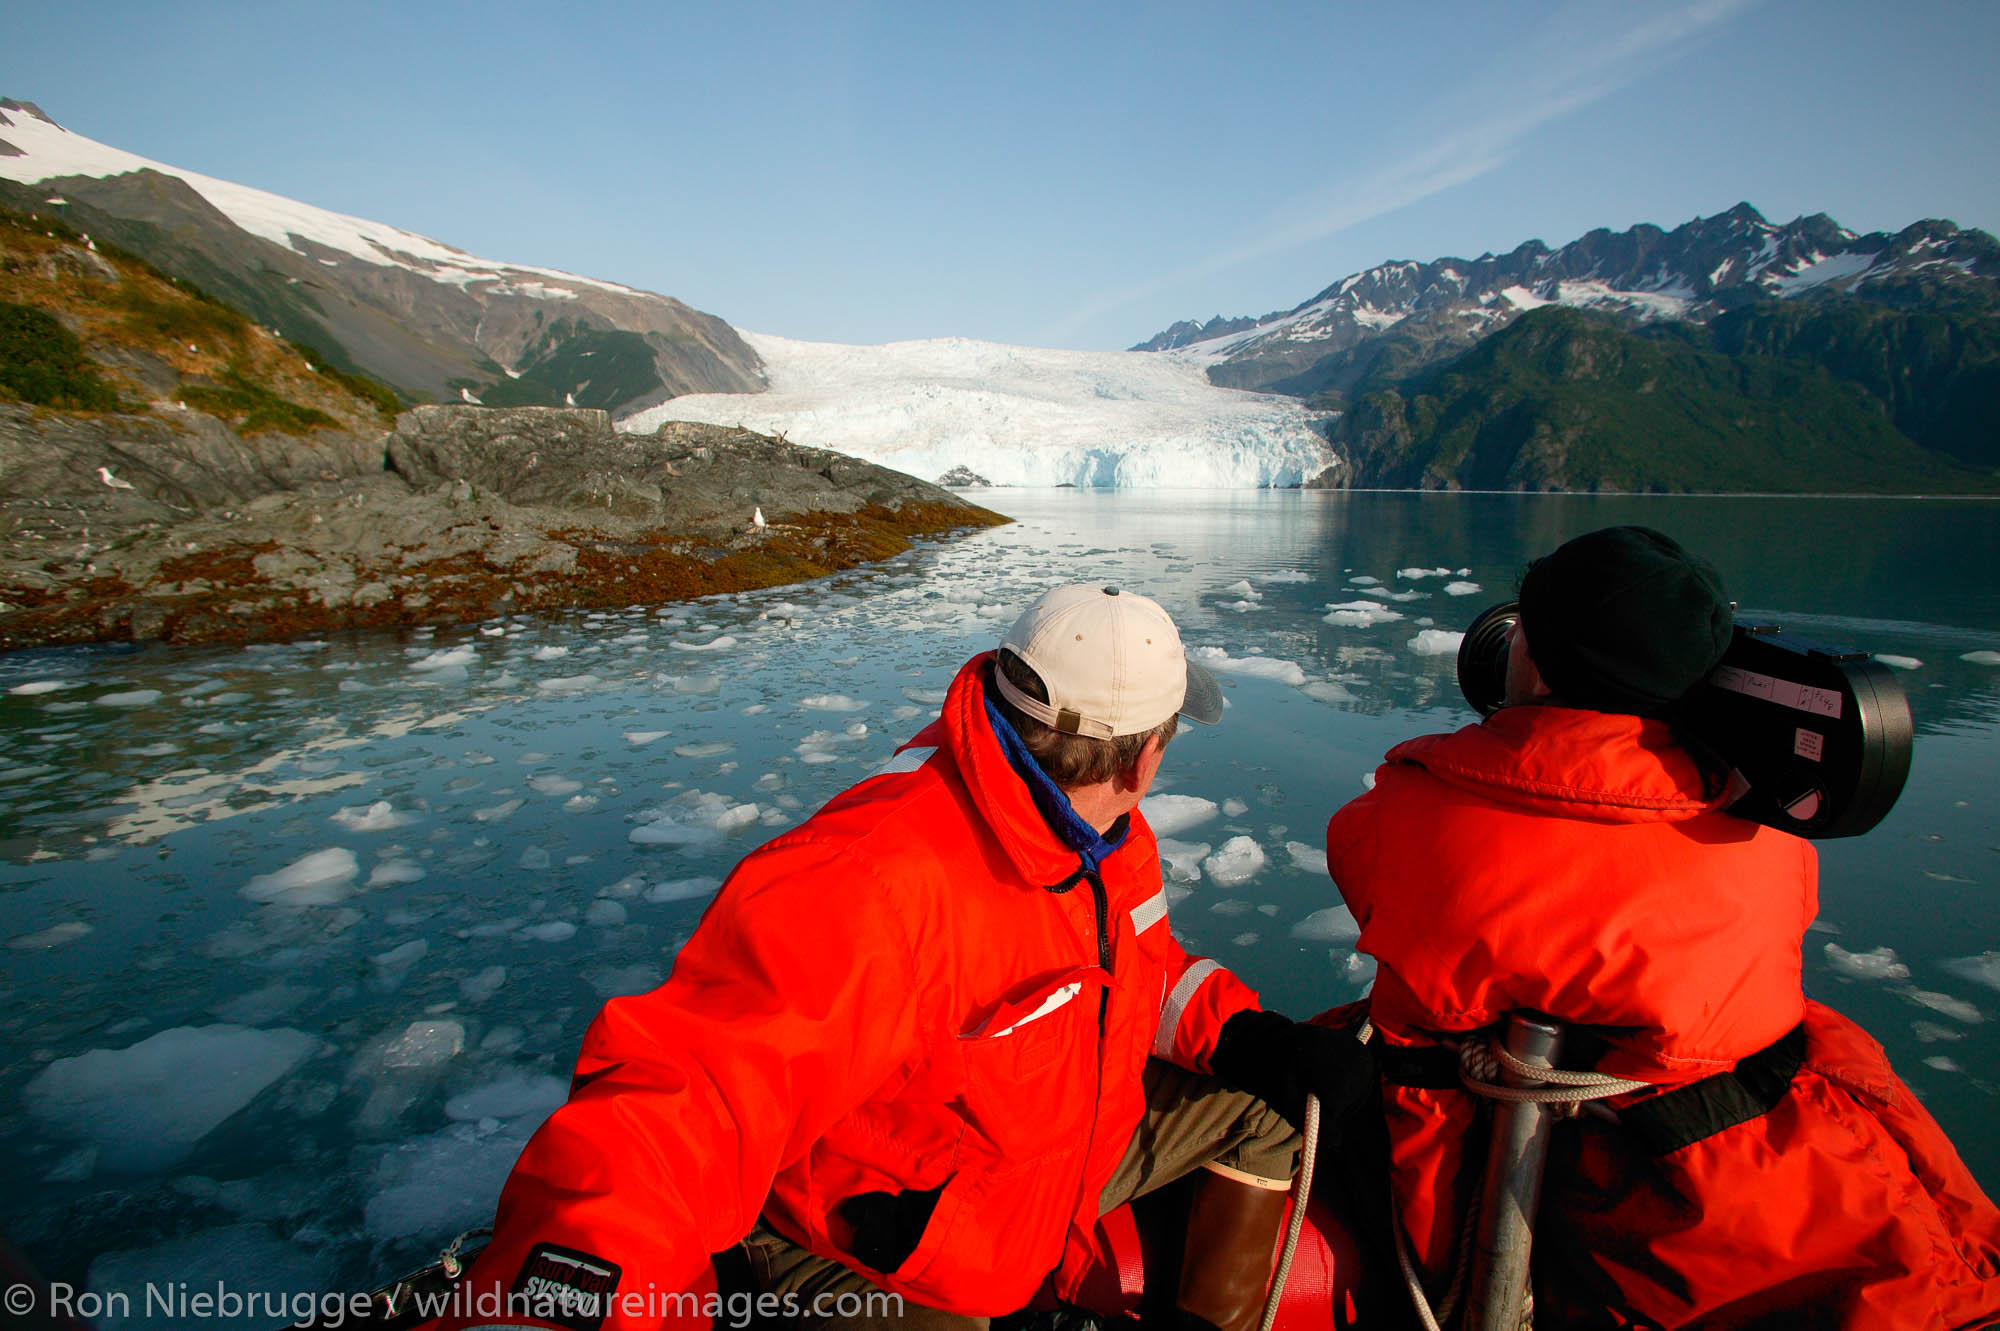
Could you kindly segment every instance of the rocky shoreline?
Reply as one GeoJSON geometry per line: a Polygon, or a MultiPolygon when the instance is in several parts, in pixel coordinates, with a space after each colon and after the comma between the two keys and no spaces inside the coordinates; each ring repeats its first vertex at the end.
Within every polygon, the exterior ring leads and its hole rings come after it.
{"type": "Polygon", "coordinates": [[[735,428],[671,422],[649,436],[618,434],[602,410],[423,406],[402,413],[386,437],[331,430],[241,438],[218,421],[190,411],[184,420],[52,412],[0,403],[0,650],[101,641],[246,642],[349,629],[463,622],[500,614],[660,603],[804,580],[903,552],[913,541],[1007,522],[935,485],[846,456],[735,428]]]}

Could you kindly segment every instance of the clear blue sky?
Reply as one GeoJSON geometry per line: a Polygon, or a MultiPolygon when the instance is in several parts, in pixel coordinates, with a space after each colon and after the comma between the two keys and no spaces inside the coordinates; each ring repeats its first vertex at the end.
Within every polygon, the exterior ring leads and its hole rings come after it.
{"type": "Polygon", "coordinates": [[[1646,221],[1668,226],[1748,200],[1775,222],[1822,210],[1854,230],[1894,229],[1927,216],[2000,232],[2000,5],[1983,1],[1550,3],[843,3],[319,4],[12,0],[0,14],[0,95],[35,101],[68,128],[140,155],[416,230],[489,258],[551,266],[660,291],[753,330],[848,343],[956,335],[1026,344],[1104,348],[1133,344],[1179,318],[1286,309],[1343,275],[1388,259],[1469,256],[1646,221]]]}

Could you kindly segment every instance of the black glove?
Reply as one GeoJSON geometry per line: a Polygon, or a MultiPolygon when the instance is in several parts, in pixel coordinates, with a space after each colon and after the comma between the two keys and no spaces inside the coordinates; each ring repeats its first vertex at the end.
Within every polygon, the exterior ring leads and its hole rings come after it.
{"type": "Polygon", "coordinates": [[[1209,1060],[1217,1079],[1261,1098],[1295,1126],[1303,1126],[1306,1094],[1315,1095],[1321,1103],[1323,1131],[1349,1111],[1378,1095],[1378,1074],[1372,1049],[1343,1030],[1292,1021],[1279,1013],[1246,1009],[1227,1019],[1209,1060]]]}

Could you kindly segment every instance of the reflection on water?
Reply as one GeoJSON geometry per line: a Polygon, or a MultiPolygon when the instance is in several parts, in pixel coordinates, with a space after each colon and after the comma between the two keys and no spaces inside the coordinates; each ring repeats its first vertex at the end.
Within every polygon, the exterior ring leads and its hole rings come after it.
{"type": "Polygon", "coordinates": [[[1809,986],[1878,1035],[1990,1188],[2000,1183],[2000,1144],[1987,1139],[2000,1071],[2000,828],[1992,816],[2000,703],[2000,645],[2000,508],[1989,502],[1379,494],[996,492],[1017,524],[821,583],[702,603],[235,650],[97,649],[0,657],[0,938],[9,939],[0,991],[0,1176],[11,1237],[59,1279],[110,1285],[264,1272],[265,1288],[352,1288],[485,1216],[520,1142],[559,1099],[581,1030],[605,997],[655,985],[734,860],[879,764],[932,714],[953,671],[1045,586],[1070,579],[1122,584],[1162,599],[1225,683],[1230,715],[1175,742],[1159,790],[1177,932],[1258,984],[1274,1006],[1305,1014],[1354,996],[1369,977],[1323,873],[1323,825],[1395,741],[1470,720],[1454,683],[1451,635],[1511,588],[1524,561],[1580,531],[1621,521],[1658,525],[1717,562],[1746,613],[1899,660],[1920,736],[1906,797],[1869,837],[1822,844],[1822,913],[1807,946],[1809,986]]]}

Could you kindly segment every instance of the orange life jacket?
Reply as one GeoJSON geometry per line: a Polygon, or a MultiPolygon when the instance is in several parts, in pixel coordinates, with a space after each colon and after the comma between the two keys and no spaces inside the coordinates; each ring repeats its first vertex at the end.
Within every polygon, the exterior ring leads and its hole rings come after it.
{"type": "Polygon", "coordinates": [[[1063,1293],[1081,1276],[1101,1194],[1143,1113],[1142,1068],[1153,1053],[1201,1071],[1225,1019],[1256,1001],[1253,992],[1214,962],[1190,958],[1171,937],[1154,836],[1140,815],[1094,877],[1053,833],[997,743],[986,716],[982,681],[989,654],[966,664],[950,688],[941,716],[872,776],[746,858],[730,877],[659,990],[610,1001],[586,1034],[571,1097],[530,1140],[501,1195],[494,1242],[468,1279],[471,1289],[512,1288],[544,1249],[583,1254],[616,1271],[609,1328],[655,1324],[619,1313],[627,1297],[696,1287],[711,1254],[740,1240],[760,1214],[788,1237],[928,1306],[971,1315],[1012,1312],[1054,1274],[1063,1293]],[[936,1202],[912,1249],[888,1270],[869,1265],[880,1237],[859,1233],[851,1198],[934,1193],[936,1202]]]}
{"type": "MultiPolygon", "coordinates": [[[[1610,1103],[1631,1110],[1621,1126],[1586,1117],[1556,1127],[1535,1247],[1538,1312],[1555,1324],[1740,1326],[1768,1316],[1783,1326],[1959,1327],[2000,1314],[2000,1218],[1936,1125],[1859,1028],[1801,994],[1801,937],[1816,913],[1816,855],[1809,843],[1725,814],[1665,722],[1548,706],[1506,707],[1478,725],[1397,745],[1367,792],[1334,814],[1328,829],[1329,870],[1361,928],[1359,947],[1379,960],[1371,1016],[1387,1044],[1419,1050],[1528,1008],[1569,1025],[1570,1047],[1599,1071],[1683,1090],[1673,1100],[1644,1093],[1610,1103]]],[[[1394,1179],[1405,1229],[1432,1280],[1447,1273],[1484,1159],[1476,1100],[1445,1078],[1406,1077],[1385,1087],[1394,1179]]]]}

